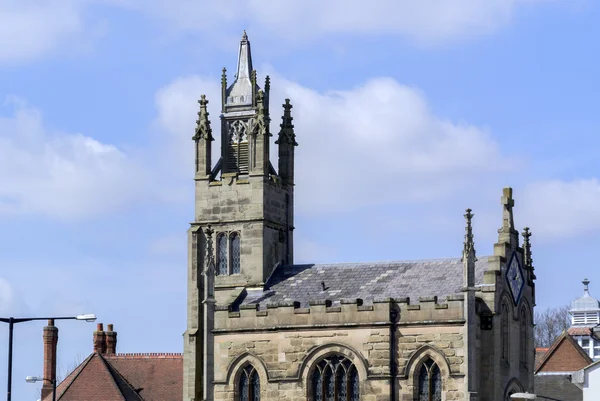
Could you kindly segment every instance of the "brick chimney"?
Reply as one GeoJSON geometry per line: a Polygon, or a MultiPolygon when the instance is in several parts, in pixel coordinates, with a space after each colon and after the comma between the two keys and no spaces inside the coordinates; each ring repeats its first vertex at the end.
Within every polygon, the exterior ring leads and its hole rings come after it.
{"type": "Polygon", "coordinates": [[[94,346],[93,350],[94,352],[98,352],[102,354],[106,354],[106,334],[103,329],[103,324],[98,322],[97,326],[97,330],[93,333],[93,346],[94,346]]]}
{"type": "Polygon", "coordinates": [[[113,324],[108,324],[107,326],[107,330],[105,333],[106,347],[105,347],[107,356],[108,355],[112,355],[116,354],[117,338],[117,332],[113,331],[113,324]]]}
{"type": "MultiPolygon", "coordinates": [[[[44,360],[43,377],[47,379],[56,380],[56,369],[58,332],[58,328],[54,326],[54,320],[50,319],[47,326],[44,327],[43,332],[44,354],[44,360]]],[[[41,392],[41,398],[43,399],[52,393],[53,387],[51,381],[44,380],[41,392]]]]}

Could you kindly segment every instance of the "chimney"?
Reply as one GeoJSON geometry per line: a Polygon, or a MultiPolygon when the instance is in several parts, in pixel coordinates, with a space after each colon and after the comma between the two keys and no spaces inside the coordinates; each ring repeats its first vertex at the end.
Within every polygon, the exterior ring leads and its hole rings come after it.
{"type": "Polygon", "coordinates": [[[94,347],[93,350],[94,352],[98,352],[102,354],[106,354],[106,334],[103,330],[103,324],[98,322],[97,326],[97,330],[94,332],[93,337],[93,343],[94,347]]]}
{"type": "Polygon", "coordinates": [[[108,324],[107,326],[107,330],[105,333],[106,348],[105,346],[107,356],[108,355],[115,355],[116,353],[117,337],[117,332],[113,331],[113,324],[108,324]]]}
{"type": "MultiPolygon", "coordinates": [[[[56,380],[56,367],[58,332],[58,328],[54,326],[54,320],[50,319],[47,326],[44,327],[43,332],[44,354],[44,360],[43,377],[47,379],[56,380]]],[[[47,380],[44,380],[41,392],[41,398],[43,399],[52,393],[53,386],[51,382],[47,380]]]]}

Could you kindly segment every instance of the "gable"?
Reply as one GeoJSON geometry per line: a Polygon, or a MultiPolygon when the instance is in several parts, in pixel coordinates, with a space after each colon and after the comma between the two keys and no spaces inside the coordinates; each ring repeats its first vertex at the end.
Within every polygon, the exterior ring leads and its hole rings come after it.
{"type": "Polygon", "coordinates": [[[536,371],[536,374],[552,372],[573,372],[582,369],[592,363],[591,359],[565,331],[556,341],[544,357],[536,371]]]}

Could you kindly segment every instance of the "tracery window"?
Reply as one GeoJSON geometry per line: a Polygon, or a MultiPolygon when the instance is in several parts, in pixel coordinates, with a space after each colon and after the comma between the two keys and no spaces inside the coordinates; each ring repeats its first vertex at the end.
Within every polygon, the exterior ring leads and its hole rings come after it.
{"type": "Polygon", "coordinates": [[[240,236],[236,233],[231,234],[231,274],[240,274],[240,236]]]}
{"type": "Polygon", "coordinates": [[[311,401],[359,401],[359,396],[360,390],[358,373],[354,364],[346,357],[339,355],[333,355],[322,359],[316,366],[312,375],[312,380],[311,401]]]}
{"type": "Polygon", "coordinates": [[[504,301],[501,306],[501,352],[502,360],[508,363],[509,361],[509,312],[508,305],[504,301]]]}
{"type": "Polygon", "coordinates": [[[243,369],[239,379],[239,401],[260,401],[260,380],[259,376],[257,372],[252,365],[248,365],[243,369]]]}
{"type": "Polygon", "coordinates": [[[228,275],[227,263],[228,265],[228,257],[227,252],[228,248],[227,243],[227,236],[224,234],[219,234],[217,240],[217,261],[218,259],[217,268],[217,275],[228,275]]]}
{"type": "Polygon", "coordinates": [[[428,359],[420,368],[418,377],[417,396],[417,401],[442,401],[442,387],[441,372],[437,364],[432,359],[428,359]]]}

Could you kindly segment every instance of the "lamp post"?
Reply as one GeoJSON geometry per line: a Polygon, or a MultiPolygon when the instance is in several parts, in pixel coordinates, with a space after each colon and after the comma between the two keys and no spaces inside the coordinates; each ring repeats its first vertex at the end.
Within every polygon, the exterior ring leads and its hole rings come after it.
{"type": "Polygon", "coordinates": [[[16,318],[12,317],[8,318],[0,318],[0,322],[8,323],[9,325],[8,364],[7,394],[7,401],[11,401],[12,379],[12,359],[13,337],[13,330],[14,324],[37,320],[48,320],[52,319],[57,320],[83,320],[88,322],[92,322],[96,320],[95,314],[83,314],[78,316],[66,317],[56,317],[22,318],[16,318]]]}
{"type": "Polygon", "coordinates": [[[34,376],[27,376],[25,380],[29,383],[34,383],[40,381],[50,381],[53,387],[52,394],[52,401],[56,401],[56,379],[52,379],[34,376]]]}

